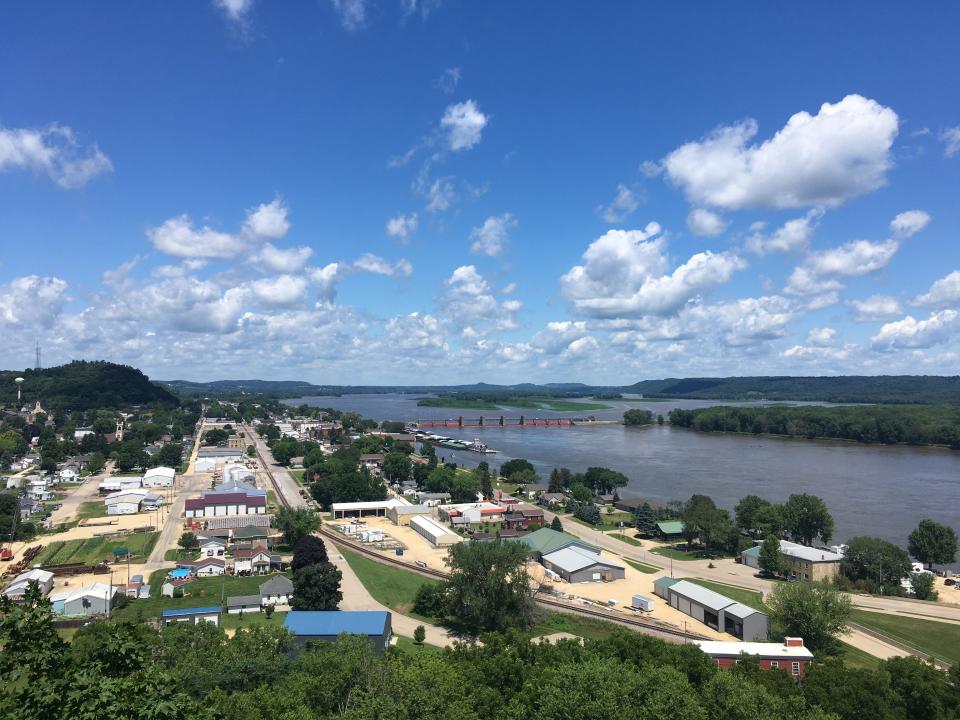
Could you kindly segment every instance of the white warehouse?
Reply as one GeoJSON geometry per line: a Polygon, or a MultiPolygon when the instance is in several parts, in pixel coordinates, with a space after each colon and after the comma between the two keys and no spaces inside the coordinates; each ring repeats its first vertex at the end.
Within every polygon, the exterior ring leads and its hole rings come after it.
{"type": "Polygon", "coordinates": [[[175,471],[173,468],[165,467],[161,466],[150,469],[144,475],[142,479],[142,487],[171,487],[174,481],[175,471]]]}
{"type": "Polygon", "coordinates": [[[427,540],[435,547],[448,547],[462,541],[461,537],[453,533],[441,524],[429,517],[424,515],[418,515],[411,518],[409,525],[412,529],[427,540]]]}

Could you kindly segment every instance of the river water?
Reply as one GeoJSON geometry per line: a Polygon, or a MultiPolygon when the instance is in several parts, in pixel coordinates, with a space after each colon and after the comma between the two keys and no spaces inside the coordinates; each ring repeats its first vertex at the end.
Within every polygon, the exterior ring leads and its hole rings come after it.
{"type": "MultiPolygon", "coordinates": [[[[465,451],[455,452],[438,448],[439,456],[470,467],[485,459],[493,466],[518,456],[529,460],[545,480],[554,467],[567,467],[578,473],[591,466],[605,466],[622,472],[631,480],[621,495],[637,495],[661,502],[688,499],[694,492],[709,495],[721,506],[731,509],[743,495],[755,494],[773,501],[783,501],[792,493],[805,492],[823,497],[835,521],[835,542],[863,534],[882,537],[905,547],[908,534],[922,518],[932,518],[960,530],[960,452],[937,449],[861,445],[853,443],[702,433],[665,426],[632,429],[618,424],[568,427],[440,428],[435,433],[470,440],[477,437],[499,453],[485,456],[465,451]]],[[[358,412],[364,417],[379,420],[477,418],[481,411],[417,407],[415,395],[385,394],[303,398],[288,402],[358,412]]],[[[685,400],[658,402],[640,400],[608,401],[612,409],[573,413],[523,409],[486,412],[487,416],[567,417],[593,415],[599,419],[620,419],[624,410],[636,406],[665,416],[673,407],[694,408],[719,404],[715,402],[685,400]]]]}

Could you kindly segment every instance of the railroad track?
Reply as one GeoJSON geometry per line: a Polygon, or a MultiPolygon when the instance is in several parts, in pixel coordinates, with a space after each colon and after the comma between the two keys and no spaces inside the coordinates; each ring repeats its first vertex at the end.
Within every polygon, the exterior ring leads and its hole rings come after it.
{"type": "MultiPolygon", "coordinates": [[[[537,605],[563,612],[596,618],[626,626],[645,634],[653,635],[674,641],[705,640],[710,639],[705,636],[668,627],[638,618],[626,616],[589,606],[575,606],[565,602],[545,597],[536,597],[537,605]]],[[[443,581],[449,579],[449,574],[441,571],[409,564],[371,549],[321,525],[319,533],[338,546],[343,546],[360,553],[383,564],[394,566],[421,576],[443,581]]]]}

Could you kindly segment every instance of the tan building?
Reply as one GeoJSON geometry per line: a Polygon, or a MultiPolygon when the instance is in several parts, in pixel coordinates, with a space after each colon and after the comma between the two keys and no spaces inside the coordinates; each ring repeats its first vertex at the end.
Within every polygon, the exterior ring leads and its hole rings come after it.
{"type": "Polygon", "coordinates": [[[244,438],[238,435],[230,435],[227,440],[227,447],[233,449],[241,449],[245,448],[244,438]]]}
{"type": "MultiPolygon", "coordinates": [[[[834,579],[839,573],[839,567],[842,556],[829,550],[816,548],[781,540],[780,547],[786,569],[785,576],[803,580],[819,581],[834,579]]],[[[759,559],[761,545],[757,545],[741,553],[742,563],[750,567],[760,568],[759,559]]]]}
{"type": "Polygon", "coordinates": [[[430,515],[431,509],[428,505],[395,505],[395,506],[387,508],[386,517],[397,526],[409,526],[411,519],[418,515],[430,515]]]}

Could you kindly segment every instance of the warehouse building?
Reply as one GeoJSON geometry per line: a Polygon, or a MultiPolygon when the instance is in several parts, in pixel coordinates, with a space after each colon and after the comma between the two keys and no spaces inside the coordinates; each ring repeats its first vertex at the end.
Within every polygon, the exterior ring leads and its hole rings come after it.
{"type": "Polygon", "coordinates": [[[152,468],[145,473],[142,479],[142,487],[172,487],[175,475],[175,469],[161,466],[152,468]]]}
{"type": "Polygon", "coordinates": [[[540,562],[543,556],[547,555],[571,546],[596,554],[600,554],[600,549],[572,535],[549,528],[542,528],[518,539],[530,548],[533,559],[540,562]]]}
{"type": "Polygon", "coordinates": [[[386,517],[395,525],[402,526],[406,526],[410,524],[411,519],[417,515],[430,515],[431,509],[425,505],[396,505],[386,510],[386,517]]]}
{"type": "Polygon", "coordinates": [[[238,449],[224,448],[200,448],[194,467],[196,472],[211,472],[218,466],[242,463],[244,458],[244,452],[238,449]]]}
{"type": "Polygon", "coordinates": [[[191,518],[254,514],[262,514],[266,512],[266,497],[262,495],[249,495],[245,493],[207,493],[201,498],[188,498],[185,503],[185,517],[191,518]]]}
{"type": "Polygon", "coordinates": [[[570,546],[542,556],[541,562],[546,569],[555,573],[564,580],[571,583],[610,581],[625,578],[625,568],[605,559],[597,553],[570,544],[570,546]]]}
{"type": "Polygon", "coordinates": [[[37,568],[33,568],[18,575],[2,590],[2,595],[14,602],[19,602],[23,600],[28,590],[31,583],[36,583],[39,590],[45,596],[49,594],[53,587],[54,573],[37,568]]]}
{"type": "Polygon", "coordinates": [[[389,646],[392,636],[391,613],[384,611],[291,611],[286,615],[284,626],[294,637],[296,643],[303,645],[312,642],[322,641],[327,642],[335,641],[341,634],[355,635],[369,639],[379,653],[389,646]]]}
{"type": "Polygon", "coordinates": [[[461,537],[453,533],[441,524],[429,517],[424,515],[417,515],[412,517],[409,523],[409,527],[423,537],[435,547],[448,547],[462,541],[461,537]]]}
{"type": "Polygon", "coordinates": [[[219,627],[221,618],[221,610],[220,606],[210,606],[208,607],[201,607],[163,610],[161,616],[161,628],[171,624],[180,623],[198,624],[201,622],[210,622],[219,627]]]}
{"type": "Polygon", "coordinates": [[[50,595],[49,598],[52,604],[52,611],[57,614],[74,617],[79,616],[86,616],[106,613],[113,603],[118,590],[110,584],[102,583],[94,583],[82,587],[63,591],[50,595]]]}
{"type": "Polygon", "coordinates": [[[769,635],[769,619],[767,615],[702,586],[688,581],[663,577],[654,581],[654,592],[669,603],[672,607],[720,632],[726,632],[746,642],[766,641],[769,635]]]}
{"type": "Polygon", "coordinates": [[[761,668],[785,670],[794,678],[802,678],[805,674],[807,667],[813,660],[813,655],[804,645],[802,638],[786,637],[783,643],[759,642],[692,641],[714,660],[718,667],[727,668],[733,667],[740,659],[742,655],[757,656],[761,668]]]}
{"type": "MultiPolygon", "coordinates": [[[[814,581],[828,581],[834,579],[839,573],[841,555],[826,549],[820,549],[791,542],[784,540],[780,540],[780,550],[784,560],[786,577],[790,578],[814,581]]],[[[755,568],[760,569],[759,558],[761,547],[759,544],[742,552],[741,557],[743,564],[755,568]]]]}
{"type": "Polygon", "coordinates": [[[374,516],[379,517],[386,516],[388,509],[400,505],[405,505],[409,503],[393,498],[382,500],[374,501],[331,503],[331,509],[334,519],[338,519],[350,517],[374,516]]]}

